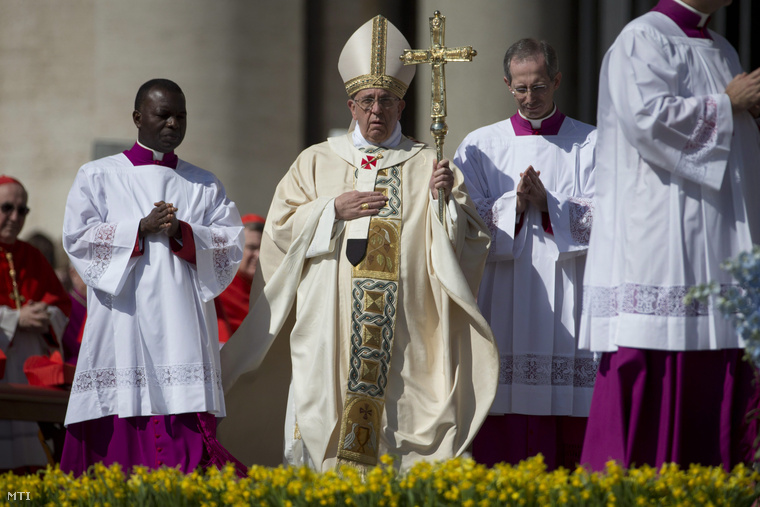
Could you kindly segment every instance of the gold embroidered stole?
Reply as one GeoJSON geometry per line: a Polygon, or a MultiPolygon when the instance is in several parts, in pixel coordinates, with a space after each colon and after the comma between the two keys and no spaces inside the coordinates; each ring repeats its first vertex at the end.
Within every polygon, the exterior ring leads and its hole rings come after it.
{"type": "MultiPolygon", "coordinates": [[[[394,336],[398,297],[399,282],[400,239],[402,214],[401,191],[401,164],[378,170],[374,190],[384,193],[388,199],[386,206],[370,220],[366,255],[352,270],[352,299],[350,349],[350,361],[346,396],[340,426],[340,436],[337,455],[339,464],[343,463],[363,468],[373,467],[377,462],[381,427],[394,336]]],[[[374,154],[385,149],[375,147],[362,149],[370,160],[374,154]]],[[[362,168],[355,168],[355,182],[357,175],[362,168]]]]}

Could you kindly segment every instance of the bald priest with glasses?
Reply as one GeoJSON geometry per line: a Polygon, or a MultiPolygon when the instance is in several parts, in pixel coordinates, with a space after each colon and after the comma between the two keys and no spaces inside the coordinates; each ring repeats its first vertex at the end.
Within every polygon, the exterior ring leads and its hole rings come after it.
{"type": "MultiPolygon", "coordinates": [[[[489,408],[496,388],[497,354],[489,327],[477,309],[475,298],[489,244],[489,234],[464,188],[462,174],[445,160],[437,162],[435,149],[403,135],[399,121],[406,104],[403,97],[415,73],[413,66],[404,67],[398,57],[410,46],[398,29],[378,15],[351,35],[337,63],[349,97],[347,104],[353,121],[348,133],[313,146],[303,151],[278,185],[267,218],[248,318],[221,351],[229,403],[241,389],[247,394],[238,398],[248,405],[258,386],[247,386],[241,375],[278,360],[265,353],[273,342],[289,341],[291,365],[286,419],[274,446],[285,442],[285,461],[325,469],[344,463],[361,468],[374,466],[384,453],[397,455],[396,465],[405,468],[416,461],[444,459],[458,455],[467,448],[489,408]],[[438,199],[447,200],[442,223],[438,214],[438,199]]],[[[241,424],[241,440],[250,439],[250,424],[241,424]]],[[[272,384],[262,380],[260,390],[273,390],[272,384]]],[[[227,432],[234,421],[226,421],[220,431],[227,432]]],[[[252,410],[249,421],[264,417],[252,410]]],[[[226,445],[238,451],[227,434],[226,445]]]]}
{"type": "Polygon", "coordinates": [[[517,105],[517,113],[507,119],[471,132],[458,148],[454,161],[463,172],[468,190],[491,233],[492,242],[477,303],[493,329],[500,355],[499,385],[493,408],[473,445],[473,457],[487,464],[503,461],[514,463],[541,452],[550,470],[561,465],[572,468],[580,457],[597,365],[591,353],[577,350],[583,272],[593,216],[595,128],[563,115],[553,100],[562,78],[555,50],[547,42],[523,38],[508,49],[504,58],[504,80],[517,105]]]}

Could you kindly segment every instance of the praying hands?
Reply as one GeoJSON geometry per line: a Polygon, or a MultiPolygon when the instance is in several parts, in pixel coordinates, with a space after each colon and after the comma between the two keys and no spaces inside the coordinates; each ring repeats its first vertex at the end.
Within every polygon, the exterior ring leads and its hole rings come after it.
{"type": "Polygon", "coordinates": [[[540,211],[544,212],[548,211],[547,198],[546,190],[540,179],[540,171],[535,171],[533,166],[529,166],[525,172],[520,173],[520,180],[517,186],[517,199],[516,210],[518,215],[524,212],[527,207],[528,203],[533,203],[540,211]]]}
{"type": "Polygon", "coordinates": [[[749,73],[744,72],[738,75],[727,85],[725,92],[729,97],[731,101],[733,111],[738,113],[746,110],[756,117],[760,114],[760,67],[749,73]]]}
{"type": "Polygon", "coordinates": [[[171,203],[166,203],[162,201],[154,203],[155,207],[146,218],[141,219],[139,227],[139,237],[143,238],[148,235],[162,232],[166,234],[170,237],[181,238],[181,230],[179,226],[179,222],[176,217],[177,208],[171,203]]]}

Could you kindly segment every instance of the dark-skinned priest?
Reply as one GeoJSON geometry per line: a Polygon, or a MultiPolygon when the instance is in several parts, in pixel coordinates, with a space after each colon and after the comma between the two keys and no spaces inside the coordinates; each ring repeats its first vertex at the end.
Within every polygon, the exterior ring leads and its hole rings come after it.
{"type": "Polygon", "coordinates": [[[242,223],[235,204],[229,200],[221,182],[213,174],[177,157],[174,151],[184,139],[187,124],[186,97],[177,84],[164,78],[146,81],[137,92],[132,118],[138,132],[137,142],[127,151],[87,163],[79,169],[68,196],[63,227],[63,245],[72,263],[87,286],[87,317],[66,417],[67,432],[60,469],[79,475],[95,463],[118,463],[128,471],[134,464],[151,468],[178,467],[187,474],[200,466],[221,466],[232,460],[242,475],[246,469],[222,448],[216,438],[216,419],[225,415],[214,299],[230,284],[242,257],[242,223]]]}
{"type": "Polygon", "coordinates": [[[268,213],[248,317],[222,350],[223,372],[231,419],[220,426],[220,440],[243,460],[265,461],[262,450],[246,443],[263,439],[254,427],[258,418],[273,431],[272,446],[287,463],[325,470],[344,463],[361,469],[375,465],[382,454],[396,455],[395,466],[405,469],[418,460],[438,460],[460,455],[468,447],[489,409],[497,385],[498,355],[490,329],[476,306],[476,295],[491,238],[464,187],[462,174],[446,160],[437,161],[435,149],[402,135],[399,119],[407,103],[402,99],[415,72],[413,67],[404,67],[398,58],[409,44],[397,28],[380,15],[358,28],[344,47],[337,64],[349,98],[347,104],[354,122],[346,135],[331,138],[302,152],[278,185],[268,213]],[[270,403],[275,387],[261,371],[291,362],[292,366],[280,379],[289,384],[284,432],[270,403]],[[438,198],[447,200],[442,221],[438,214],[438,198]],[[234,408],[234,404],[246,405],[248,412],[234,408]]]}

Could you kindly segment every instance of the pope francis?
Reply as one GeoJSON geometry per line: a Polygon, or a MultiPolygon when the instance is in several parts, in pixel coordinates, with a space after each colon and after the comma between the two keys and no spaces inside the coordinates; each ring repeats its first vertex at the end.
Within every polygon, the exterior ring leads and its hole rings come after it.
{"type": "Polygon", "coordinates": [[[489,326],[478,311],[475,299],[491,237],[466,192],[461,173],[446,160],[437,161],[435,149],[402,135],[399,120],[405,105],[403,98],[416,70],[402,65],[398,58],[409,44],[397,28],[379,15],[359,28],[345,44],[338,66],[348,94],[353,123],[347,134],[313,146],[302,152],[279,184],[268,213],[248,317],[222,350],[223,378],[228,401],[228,418],[220,428],[220,439],[246,463],[278,464],[284,462],[324,470],[343,463],[363,468],[374,466],[382,453],[397,455],[396,466],[405,469],[416,461],[446,459],[464,453],[489,410],[497,385],[498,355],[489,326]],[[446,199],[443,221],[438,217],[438,199],[446,199]]]}

